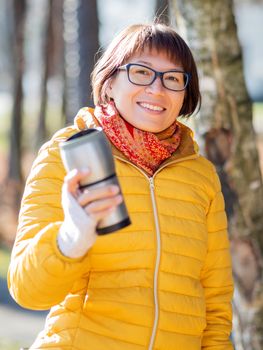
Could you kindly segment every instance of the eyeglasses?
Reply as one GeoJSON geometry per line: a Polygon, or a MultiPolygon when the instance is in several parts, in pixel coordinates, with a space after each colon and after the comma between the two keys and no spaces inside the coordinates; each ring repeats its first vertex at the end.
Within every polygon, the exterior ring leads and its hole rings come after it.
{"type": "Polygon", "coordinates": [[[146,86],[150,85],[155,81],[157,77],[160,77],[163,86],[168,89],[174,91],[180,91],[184,90],[187,86],[189,82],[191,74],[176,69],[168,71],[163,72],[159,72],[153,69],[143,65],[139,64],[130,63],[119,67],[118,70],[126,70],[128,77],[129,81],[133,84],[141,86],[146,86]]]}

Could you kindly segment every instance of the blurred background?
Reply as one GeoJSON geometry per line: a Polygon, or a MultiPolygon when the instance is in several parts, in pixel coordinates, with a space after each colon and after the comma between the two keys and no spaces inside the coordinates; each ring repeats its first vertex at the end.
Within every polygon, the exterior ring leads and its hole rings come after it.
{"type": "Polygon", "coordinates": [[[0,349],[17,349],[29,346],[43,326],[47,311],[34,312],[22,309],[13,302],[7,291],[6,276],[12,245],[15,237],[19,205],[26,178],[39,148],[58,129],[72,123],[77,111],[83,106],[93,106],[89,77],[95,62],[104,48],[119,30],[128,24],[151,21],[156,16],[175,27],[188,43],[192,49],[198,65],[204,104],[197,116],[187,122],[194,130],[202,151],[216,166],[220,176],[227,206],[234,261],[234,274],[237,285],[234,308],[235,312],[233,337],[237,350],[263,349],[262,328],[251,325],[263,310],[262,265],[262,218],[263,201],[262,192],[263,147],[263,53],[262,36],[263,0],[206,0],[202,1],[118,0],[0,0],[0,196],[0,349]],[[246,156],[243,146],[249,143],[251,149],[250,156],[246,156]],[[221,70],[223,79],[218,79],[217,70],[221,70]],[[243,220],[244,212],[248,212],[249,220],[243,220]],[[250,207],[242,208],[244,202],[249,202],[250,207]],[[214,44],[209,46],[212,37],[214,44]],[[252,334],[257,341],[253,343],[252,334]],[[245,135],[241,136],[240,127],[245,135]]]}

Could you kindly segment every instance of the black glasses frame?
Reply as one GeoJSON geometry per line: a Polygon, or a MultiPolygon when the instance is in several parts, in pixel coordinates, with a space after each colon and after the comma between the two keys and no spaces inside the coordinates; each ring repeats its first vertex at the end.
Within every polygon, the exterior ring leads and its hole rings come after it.
{"type": "Polygon", "coordinates": [[[126,70],[127,72],[128,79],[132,84],[140,86],[148,86],[152,84],[157,78],[158,77],[160,77],[161,82],[163,86],[164,87],[169,90],[174,91],[181,91],[185,90],[190,80],[191,76],[191,74],[180,70],[175,69],[162,72],[157,71],[147,66],[141,64],[133,63],[129,63],[119,67],[118,70],[126,70]],[[130,78],[130,67],[133,66],[137,66],[146,68],[155,73],[151,82],[147,84],[142,84],[134,83],[130,78]],[[183,73],[185,78],[185,84],[183,88],[181,89],[172,89],[165,86],[163,79],[164,73],[175,72],[183,73]]]}

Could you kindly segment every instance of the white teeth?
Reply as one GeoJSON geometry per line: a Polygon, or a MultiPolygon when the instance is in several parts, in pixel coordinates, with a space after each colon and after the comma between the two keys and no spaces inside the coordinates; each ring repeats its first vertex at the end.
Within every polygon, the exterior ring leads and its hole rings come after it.
{"type": "Polygon", "coordinates": [[[149,109],[156,111],[163,111],[164,109],[164,108],[157,106],[146,103],[140,103],[141,106],[146,108],[149,109]]]}

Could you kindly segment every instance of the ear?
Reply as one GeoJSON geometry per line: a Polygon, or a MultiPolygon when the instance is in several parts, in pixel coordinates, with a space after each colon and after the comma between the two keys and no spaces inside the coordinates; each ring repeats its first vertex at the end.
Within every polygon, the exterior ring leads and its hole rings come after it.
{"type": "Polygon", "coordinates": [[[113,99],[113,88],[112,90],[113,81],[111,78],[108,82],[108,84],[107,84],[105,92],[107,96],[109,99],[113,99]]]}

